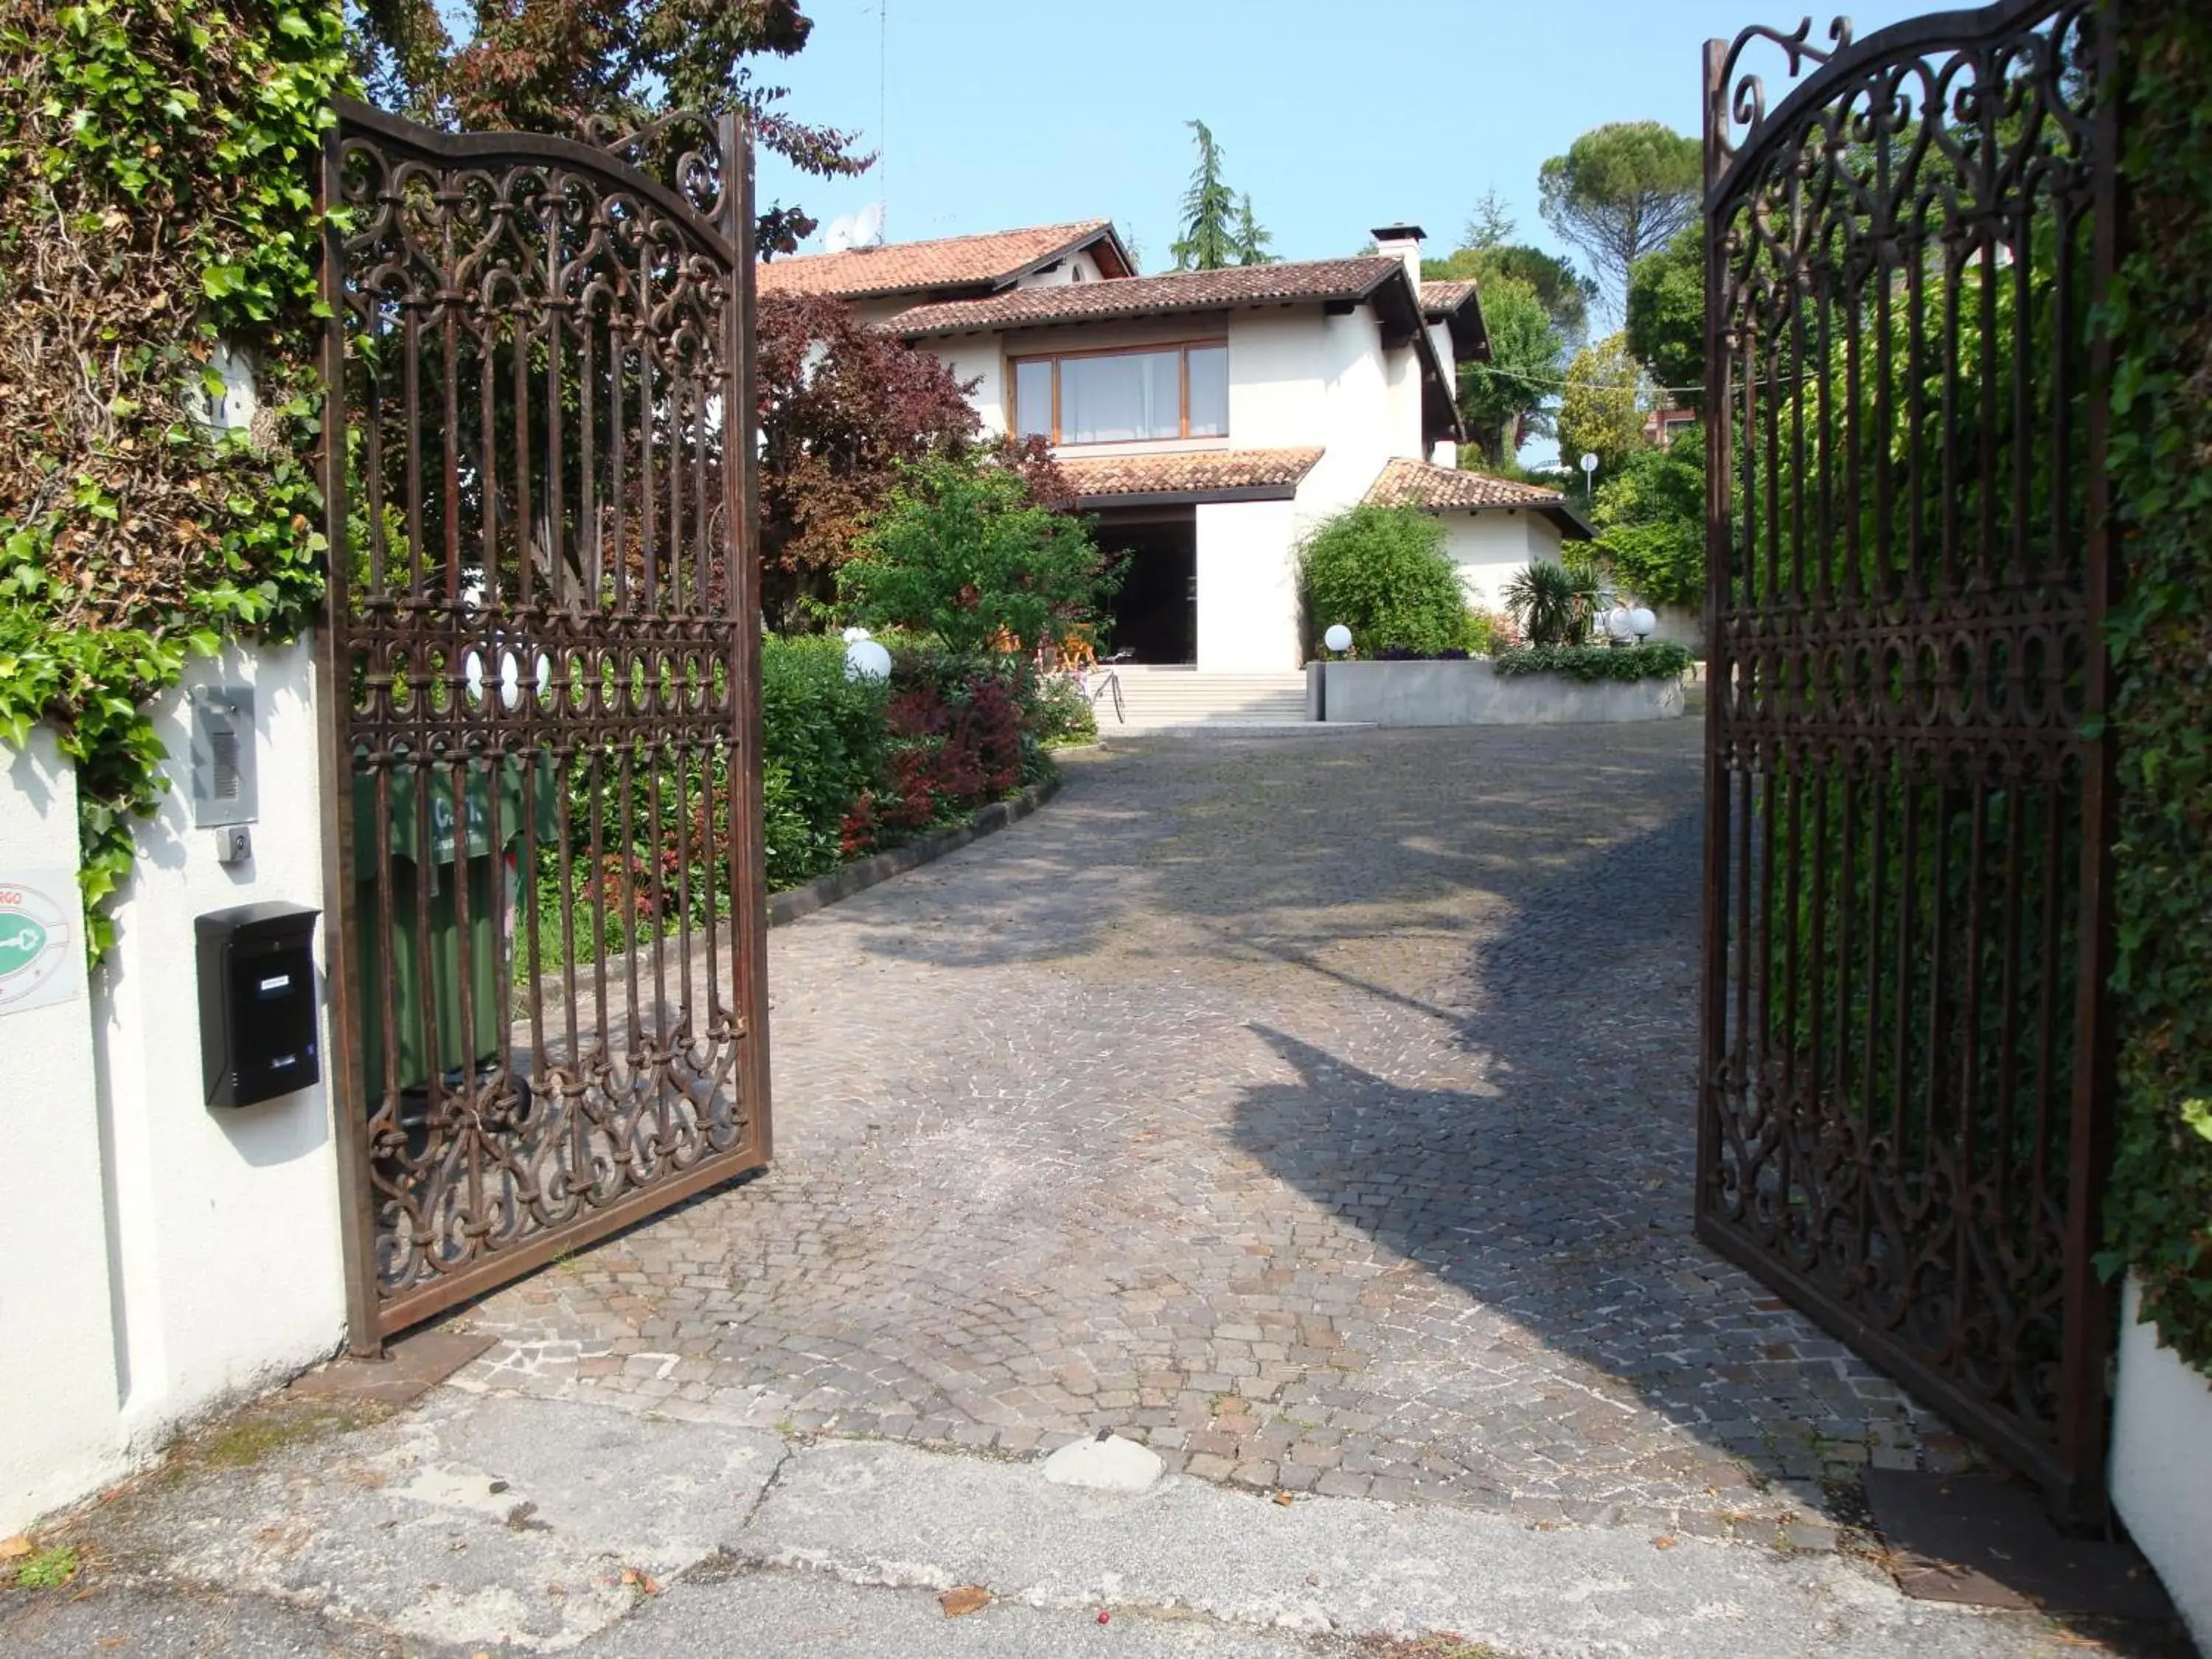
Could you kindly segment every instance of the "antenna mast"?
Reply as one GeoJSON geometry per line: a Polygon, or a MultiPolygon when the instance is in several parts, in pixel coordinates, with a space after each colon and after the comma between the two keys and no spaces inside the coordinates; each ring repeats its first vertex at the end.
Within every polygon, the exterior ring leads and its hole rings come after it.
{"type": "Polygon", "coordinates": [[[878,241],[886,245],[889,240],[887,229],[888,198],[887,46],[889,0],[878,0],[879,37],[878,137],[878,241]]]}

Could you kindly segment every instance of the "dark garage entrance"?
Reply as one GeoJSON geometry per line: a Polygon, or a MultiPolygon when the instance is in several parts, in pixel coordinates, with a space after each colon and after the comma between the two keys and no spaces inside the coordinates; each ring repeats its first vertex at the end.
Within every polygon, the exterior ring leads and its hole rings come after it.
{"type": "Polygon", "coordinates": [[[1110,651],[1130,650],[1139,664],[1194,665],[1196,638],[1195,512],[1190,507],[1109,511],[1097,516],[1096,535],[1102,550],[1125,556],[1122,586],[1109,603],[1105,645],[1110,651]]]}

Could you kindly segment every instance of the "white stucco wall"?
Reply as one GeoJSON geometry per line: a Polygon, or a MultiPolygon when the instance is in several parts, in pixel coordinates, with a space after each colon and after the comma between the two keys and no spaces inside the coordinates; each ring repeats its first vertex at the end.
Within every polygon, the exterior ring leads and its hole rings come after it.
{"type": "Polygon", "coordinates": [[[1031,273],[1018,279],[1016,288],[1049,287],[1079,282],[1092,282],[1102,280],[1100,268],[1095,258],[1089,252],[1079,252],[1058,263],[1052,270],[1031,273]]]}
{"type": "Polygon", "coordinates": [[[1432,322],[1426,325],[1426,331],[1436,352],[1446,384],[1453,387],[1455,394],[1458,384],[1455,350],[1449,325],[1440,322],[1432,322]]]}
{"type": "Polygon", "coordinates": [[[1424,380],[1421,356],[1412,344],[1384,352],[1385,372],[1390,388],[1390,410],[1388,438],[1393,455],[1425,459],[1428,451],[1423,441],[1424,380]]]}
{"type": "MultiPolygon", "coordinates": [[[[321,1085],[241,1109],[215,1111],[205,1106],[198,1030],[195,917],[205,912],[270,899],[322,908],[320,824],[311,647],[306,640],[274,650],[194,662],[152,715],[168,754],[171,787],[155,822],[140,828],[138,869],[117,913],[118,943],[93,988],[120,1276],[122,1436],[138,1449],[228,1395],[271,1381],[329,1352],[343,1340],[344,1319],[337,1170],[327,1096],[321,1085]],[[197,684],[252,685],[260,799],[251,863],[234,869],[219,864],[215,831],[191,826],[187,694],[197,684]]],[[[318,962],[328,946],[318,925],[318,962]]]]}
{"type": "Polygon", "coordinates": [[[1559,560],[1563,541],[1557,527],[1538,513],[1493,509],[1479,512],[1451,511],[1441,514],[1446,531],[1446,552],[1454,561],[1471,607],[1491,612],[1504,609],[1504,587],[1534,559],[1559,560]]]}
{"type": "Polygon", "coordinates": [[[1300,665],[1295,569],[1296,503],[1285,501],[1202,504],[1196,507],[1197,667],[1202,672],[1293,672],[1300,665]]]}
{"type": "Polygon", "coordinates": [[[1003,434],[1008,428],[1007,391],[1004,354],[1000,336],[963,336],[923,343],[938,356],[957,381],[976,381],[969,395],[988,439],[1003,434]]]}
{"type": "Polygon", "coordinates": [[[2137,1546],[2156,1570],[2202,1651],[2212,1655],[2212,1379],[2184,1363],[2170,1348],[2159,1347],[2154,1328],[2139,1322],[2140,1285],[2131,1278],[2124,1290],[2108,1480],[2114,1504],[2137,1546]]]}
{"type": "Polygon", "coordinates": [[[1226,440],[1112,446],[1115,453],[1319,447],[1324,454],[1298,487],[1294,502],[1211,503],[1198,507],[1199,668],[1219,672],[1285,671],[1297,667],[1294,553],[1299,538],[1331,514],[1362,500],[1392,458],[1427,459],[1422,441],[1420,362],[1413,346],[1385,350],[1379,321],[1367,307],[1333,317],[1317,304],[1027,331],[1015,336],[957,337],[927,343],[957,379],[975,383],[971,398],[988,434],[1003,433],[1007,422],[1006,365],[1009,354],[1139,345],[1226,333],[1229,343],[1230,429],[1226,440]]]}
{"type": "Polygon", "coordinates": [[[0,1049],[9,1060],[0,1095],[0,1536],[121,1473],[115,1352],[91,1017],[84,965],[83,921],[76,884],[77,835],[74,768],[61,760],[52,732],[34,727],[25,750],[0,749],[0,887],[30,883],[64,915],[70,936],[53,944],[52,977],[44,982],[61,1000],[0,1012],[0,1049]]]}
{"type": "Polygon", "coordinates": [[[1680,644],[1701,659],[1706,654],[1705,638],[1702,611],[1690,607],[1661,605],[1654,608],[1656,625],[1651,637],[1654,641],[1680,644]]]}

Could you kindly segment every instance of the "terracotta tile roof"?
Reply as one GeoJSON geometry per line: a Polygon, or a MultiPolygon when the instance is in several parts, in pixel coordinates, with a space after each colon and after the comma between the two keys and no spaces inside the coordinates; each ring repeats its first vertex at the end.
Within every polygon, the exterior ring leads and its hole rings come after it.
{"type": "Polygon", "coordinates": [[[1455,311],[1476,295],[1480,284],[1474,279],[1425,281],[1421,284],[1421,298],[1425,313],[1433,316],[1455,311]]]}
{"type": "Polygon", "coordinates": [[[1026,271],[1114,233],[1110,221],[1100,219],[987,234],[882,246],[840,252],[787,257],[763,262],[757,268],[757,289],[763,293],[823,294],[850,298],[890,295],[1010,281],[1026,271]]]}
{"type": "Polygon", "coordinates": [[[1367,299],[1404,267],[1396,258],[1377,256],[1168,273],[1097,283],[1055,285],[1020,289],[980,300],[951,301],[918,307],[891,319],[885,327],[908,339],[953,333],[1283,301],[1358,301],[1367,299]]]}
{"type": "Polygon", "coordinates": [[[1401,459],[1389,461],[1364,498],[1367,503],[1379,506],[1443,509],[1515,508],[1539,513],[1554,521],[1567,539],[1593,539],[1595,532],[1580,510],[1559,491],[1498,478],[1484,473],[1443,467],[1416,460],[1401,459]]]}
{"type": "Polygon", "coordinates": [[[1134,495],[1194,494],[1259,489],[1292,489],[1321,459],[1324,450],[1317,447],[1228,450],[1060,459],[1059,465],[1079,500],[1134,495]]]}

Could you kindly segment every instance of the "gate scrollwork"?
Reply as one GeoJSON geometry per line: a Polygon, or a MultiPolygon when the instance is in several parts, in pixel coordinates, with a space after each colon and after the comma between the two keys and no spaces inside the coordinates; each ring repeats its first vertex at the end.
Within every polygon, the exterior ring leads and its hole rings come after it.
{"type": "Polygon", "coordinates": [[[2014,0],[1980,10],[1919,18],[1866,38],[1757,28],[1707,48],[1708,836],[1699,1231],[2087,1515],[2100,1504],[2106,1296],[2092,1270],[2106,1127],[2108,790],[2102,623],[2111,574],[2102,481],[2103,371],[2091,315],[2111,264],[2113,166],[2109,21],[2094,0],[2014,0]],[[1753,49],[1778,53],[1798,83],[1774,105],[1745,60],[1753,49]]]}
{"type": "Polygon", "coordinates": [[[757,734],[758,613],[750,504],[751,400],[750,159],[737,121],[681,116],[599,144],[533,135],[444,135],[348,103],[324,156],[331,410],[325,440],[333,578],[322,650],[334,1040],[350,1168],[356,1341],[402,1328],[704,1187],[766,1162],[769,1149],[757,734]]]}

